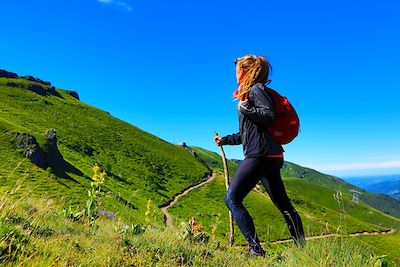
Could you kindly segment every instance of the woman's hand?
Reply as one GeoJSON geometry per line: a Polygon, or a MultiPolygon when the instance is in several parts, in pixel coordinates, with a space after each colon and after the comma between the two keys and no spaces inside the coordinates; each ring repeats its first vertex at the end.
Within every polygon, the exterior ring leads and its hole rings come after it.
{"type": "Polygon", "coordinates": [[[217,134],[214,138],[214,142],[219,146],[223,145],[222,144],[222,137],[218,135],[217,134]]]}

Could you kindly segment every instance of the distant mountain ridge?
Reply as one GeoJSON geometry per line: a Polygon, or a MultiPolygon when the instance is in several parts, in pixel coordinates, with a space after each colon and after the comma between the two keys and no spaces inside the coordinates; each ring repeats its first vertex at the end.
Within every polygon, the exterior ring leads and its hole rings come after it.
{"type": "Polygon", "coordinates": [[[365,189],[367,186],[378,183],[386,181],[389,181],[400,180],[400,174],[395,174],[391,175],[373,175],[363,176],[347,177],[343,177],[344,180],[352,184],[365,189]]]}
{"type": "Polygon", "coordinates": [[[366,187],[366,190],[375,193],[379,193],[384,194],[396,199],[400,200],[400,179],[398,180],[386,181],[372,184],[366,187]]]}
{"type": "Polygon", "coordinates": [[[352,177],[345,178],[346,181],[370,192],[379,194],[383,194],[396,199],[400,201],[400,174],[398,175],[392,175],[374,176],[352,177]]]}

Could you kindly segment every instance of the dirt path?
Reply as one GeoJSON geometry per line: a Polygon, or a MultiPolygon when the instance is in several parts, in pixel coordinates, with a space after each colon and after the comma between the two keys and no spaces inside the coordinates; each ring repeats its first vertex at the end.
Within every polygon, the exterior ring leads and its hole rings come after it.
{"type": "MultiPolygon", "coordinates": [[[[306,237],[306,240],[311,240],[324,238],[333,237],[346,237],[365,236],[369,236],[386,235],[390,235],[396,233],[396,232],[395,228],[390,230],[378,232],[364,232],[348,234],[329,234],[317,236],[314,236],[306,237]]],[[[291,239],[286,239],[284,240],[280,240],[269,243],[272,244],[280,244],[284,243],[293,242],[293,240],[291,239]]]]}
{"type": "Polygon", "coordinates": [[[188,194],[191,191],[208,183],[214,180],[215,178],[215,174],[213,173],[211,177],[204,181],[198,184],[191,186],[182,192],[174,196],[174,197],[172,200],[168,205],[160,207],[161,212],[164,214],[164,221],[167,227],[172,226],[173,224],[173,219],[171,215],[168,211],[168,207],[169,208],[176,204],[179,198],[183,196],[188,194]]]}

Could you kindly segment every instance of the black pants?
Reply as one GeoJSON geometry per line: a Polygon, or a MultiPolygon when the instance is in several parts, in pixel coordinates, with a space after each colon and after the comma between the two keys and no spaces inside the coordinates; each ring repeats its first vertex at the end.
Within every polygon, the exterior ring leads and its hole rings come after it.
{"type": "Polygon", "coordinates": [[[293,238],[298,243],[304,243],[304,234],[301,219],[297,212],[290,202],[285,189],[280,173],[283,163],[283,158],[277,158],[257,157],[255,158],[247,158],[242,162],[234,174],[225,198],[225,202],[242,233],[248,242],[259,242],[253,221],[250,215],[243,204],[243,200],[246,196],[260,180],[264,186],[274,204],[284,216],[286,223],[293,238]]]}

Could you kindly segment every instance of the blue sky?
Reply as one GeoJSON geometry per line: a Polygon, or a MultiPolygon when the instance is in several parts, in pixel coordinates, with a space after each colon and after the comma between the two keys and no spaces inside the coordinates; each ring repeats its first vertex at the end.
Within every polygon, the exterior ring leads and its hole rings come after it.
{"type": "MultiPolygon", "coordinates": [[[[58,0],[1,0],[0,5],[0,67],[24,75],[28,74],[51,81],[56,87],[78,91],[82,101],[107,111],[113,115],[172,143],[182,142],[219,152],[212,140],[214,131],[223,135],[238,132],[238,119],[232,93],[236,88],[233,59],[246,54],[264,55],[270,60],[273,70],[271,86],[287,96],[296,108],[301,120],[301,133],[297,139],[285,147],[287,160],[331,174],[347,176],[400,173],[399,103],[400,21],[397,12],[400,8],[398,1],[210,1],[58,0]]],[[[242,148],[238,146],[225,148],[228,158],[242,158],[242,148]]]]}

